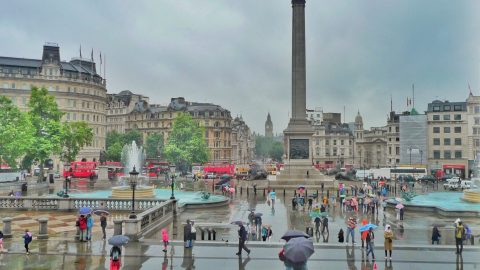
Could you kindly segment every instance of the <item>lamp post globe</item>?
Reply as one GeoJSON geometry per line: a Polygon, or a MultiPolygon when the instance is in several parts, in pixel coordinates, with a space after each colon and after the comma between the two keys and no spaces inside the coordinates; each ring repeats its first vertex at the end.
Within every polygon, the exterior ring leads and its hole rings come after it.
{"type": "Polygon", "coordinates": [[[135,208],[135,190],[138,182],[138,178],[139,172],[136,171],[136,167],[134,166],[132,171],[130,172],[129,173],[130,176],[128,180],[131,188],[132,188],[132,209],[131,213],[129,217],[131,219],[136,219],[135,208]]]}
{"type": "Polygon", "coordinates": [[[170,199],[174,200],[175,199],[174,192],[174,183],[175,177],[176,167],[173,163],[173,165],[170,165],[171,181],[171,195],[170,199]]]}

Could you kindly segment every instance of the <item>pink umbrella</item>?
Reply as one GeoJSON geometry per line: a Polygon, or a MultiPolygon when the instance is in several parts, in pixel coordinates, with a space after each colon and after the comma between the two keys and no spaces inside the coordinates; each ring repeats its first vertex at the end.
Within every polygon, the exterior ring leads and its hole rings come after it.
{"type": "Polygon", "coordinates": [[[400,203],[398,203],[395,208],[400,209],[404,208],[404,205],[400,203]]]}

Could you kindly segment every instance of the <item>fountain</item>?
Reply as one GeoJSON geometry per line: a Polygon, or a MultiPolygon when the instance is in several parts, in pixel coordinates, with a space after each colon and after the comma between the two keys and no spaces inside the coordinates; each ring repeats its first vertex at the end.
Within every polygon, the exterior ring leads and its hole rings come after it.
{"type": "Polygon", "coordinates": [[[462,199],[468,202],[479,203],[480,203],[480,152],[479,154],[478,152],[476,161],[473,170],[473,176],[471,180],[473,185],[475,186],[468,190],[464,190],[464,194],[462,199]]]}
{"type": "MultiPolygon", "coordinates": [[[[130,145],[128,144],[124,146],[122,151],[121,158],[122,164],[124,165],[125,175],[119,178],[120,185],[112,188],[111,198],[132,198],[132,190],[129,184],[129,172],[133,170],[134,166],[138,171],[142,170],[145,157],[145,153],[143,147],[138,147],[134,140],[130,145]]],[[[154,190],[154,186],[145,185],[146,176],[139,175],[137,178],[137,185],[135,191],[135,198],[155,198],[154,190]]]]}

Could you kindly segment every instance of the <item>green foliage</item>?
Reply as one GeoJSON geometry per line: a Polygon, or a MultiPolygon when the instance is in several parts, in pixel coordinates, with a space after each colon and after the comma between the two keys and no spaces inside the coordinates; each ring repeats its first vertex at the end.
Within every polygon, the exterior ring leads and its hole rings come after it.
{"type": "Polygon", "coordinates": [[[155,132],[147,137],[145,146],[147,159],[148,158],[155,159],[161,155],[164,145],[164,136],[155,132]]]}
{"type": "MultiPolygon", "coordinates": [[[[43,164],[46,159],[50,158],[51,155],[60,154],[62,150],[63,128],[60,121],[63,114],[59,109],[54,97],[48,94],[48,90],[43,87],[42,88],[32,87],[30,100],[28,106],[29,106],[29,110],[28,114],[32,123],[34,132],[33,143],[28,151],[28,155],[39,161],[41,170],[43,170],[43,164]]],[[[40,173],[39,179],[40,181],[41,174],[40,173]]]]}
{"type": "Polygon", "coordinates": [[[106,135],[106,149],[111,148],[109,147],[117,143],[123,144],[124,140],[123,138],[123,134],[121,134],[114,130],[115,131],[108,132],[106,135]]]}
{"type": "Polygon", "coordinates": [[[168,141],[165,147],[164,152],[167,160],[176,164],[181,168],[185,168],[189,166],[193,163],[204,163],[208,161],[208,150],[204,136],[204,128],[199,126],[188,113],[182,113],[175,119],[172,131],[169,136],[168,141]]]}
{"type": "Polygon", "coordinates": [[[138,146],[144,145],[143,144],[143,138],[142,133],[138,130],[130,130],[124,134],[123,135],[123,140],[124,144],[131,144],[132,141],[135,141],[138,146]]]}
{"type": "Polygon", "coordinates": [[[106,160],[111,161],[121,161],[121,155],[123,148],[124,144],[120,142],[114,142],[106,151],[105,156],[106,160]]]}
{"type": "Polygon", "coordinates": [[[22,157],[32,145],[33,141],[33,127],[27,114],[20,111],[16,106],[12,104],[11,100],[3,96],[0,96],[0,158],[0,162],[5,162],[11,167],[17,167],[17,164],[16,160],[22,157]]]}
{"type": "Polygon", "coordinates": [[[75,160],[78,154],[83,147],[91,143],[93,138],[93,128],[89,127],[87,123],[83,121],[76,122],[67,122],[63,124],[63,134],[61,159],[67,162],[71,162],[75,160]]]}
{"type": "Polygon", "coordinates": [[[256,138],[255,147],[255,153],[257,157],[264,158],[271,158],[278,161],[281,161],[284,153],[283,145],[281,142],[277,142],[272,139],[274,138],[263,137],[265,136],[260,136],[256,138]]]}

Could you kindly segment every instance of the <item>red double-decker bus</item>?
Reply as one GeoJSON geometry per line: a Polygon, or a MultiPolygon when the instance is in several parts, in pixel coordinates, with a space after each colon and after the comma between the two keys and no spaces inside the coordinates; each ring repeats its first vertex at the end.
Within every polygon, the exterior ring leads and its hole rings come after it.
{"type": "Polygon", "coordinates": [[[167,162],[150,161],[147,167],[147,172],[149,177],[155,177],[158,175],[162,174],[166,174],[170,171],[169,166],[170,164],[167,162]]]}
{"type": "Polygon", "coordinates": [[[64,170],[63,174],[64,178],[69,176],[73,178],[93,178],[97,177],[97,162],[81,161],[75,161],[70,163],[70,168],[64,170]]]}
{"type": "Polygon", "coordinates": [[[235,166],[234,164],[224,163],[209,163],[204,166],[203,170],[205,174],[212,173],[217,174],[215,175],[220,176],[226,174],[233,176],[235,173],[235,166]]]}

